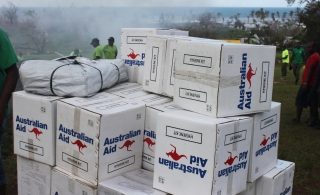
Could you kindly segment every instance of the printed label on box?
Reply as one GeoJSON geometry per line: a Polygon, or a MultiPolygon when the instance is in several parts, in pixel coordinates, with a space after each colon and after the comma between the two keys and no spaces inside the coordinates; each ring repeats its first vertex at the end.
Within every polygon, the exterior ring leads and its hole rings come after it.
{"type": "Polygon", "coordinates": [[[210,68],[212,67],[212,58],[210,57],[200,56],[184,54],[183,64],[188,65],[198,66],[210,68]]]}

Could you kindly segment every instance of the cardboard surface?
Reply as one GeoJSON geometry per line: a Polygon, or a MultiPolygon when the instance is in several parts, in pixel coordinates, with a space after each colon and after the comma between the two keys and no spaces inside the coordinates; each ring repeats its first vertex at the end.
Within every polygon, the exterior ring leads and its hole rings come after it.
{"type": "Polygon", "coordinates": [[[52,191],[51,195],[98,195],[98,191],[96,186],[93,186],[88,183],[84,180],[78,177],[72,175],[57,167],[52,170],[52,191]]]}
{"type": "Polygon", "coordinates": [[[281,104],[276,102],[272,102],[270,111],[265,112],[253,115],[252,116],[254,121],[254,125],[251,146],[250,162],[249,165],[248,179],[249,183],[254,181],[269,171],[276,166],[278,155],[279,133],[281,104]]]}
{"type": "Polygon", "coordinates": [[[56,101],[62,98],[54,96],[44,96],[27,93],[23,91],[17,92],[13,93],[13,124],[14,146],[14,153],[21,156],[47,164],[52,166],[55,165],[55,152],[56,120],[56,101]]]}
{"type": "Polygon", "coordinates": [[[19,156],[17,156],[17,172],[18,194],[21,195],[50,195],[51,185],[51,172],[52,168],[48,165],[19,156]]]}
{"type": "Polygon", "coordinates": [[[197,112],[203,114],[216,117],[222,117],[255,113],[269,110],[271,106],[276,47],[272,46],[267,46],[243,44],[222,43],[218,41],[210,41],[206,42],[202,41],[184,41],[178,40],[175,70],[175,76],[174,99],[175,103],[185,109],[197,112]]]}
{"type": "Polygon", "coordinates": [[[212,194],[217,195],[235,194],[245,190],[249,159],[249,154],[253,119],[248,117],[230,118],[214,118],[182,110],[173,112],[165,112],[160,114],[157,129],[157,142],[162,144],[157,145],[155,154],[154,179],[153,186],[157,189],[176,195],[212,194]]]}
{"type": "Polygon", "coordinates": [[[79,108],[75,108],[67,104],[58,103],[58,117],[57,122],[58,126],[57,133],[57,166],[69,172],[86,180],[92,184],[97,185],[99,181],[115,176],[127,171],[135,169],[140,167],[142,162],[143,133],[145,113],[145,105],[134,103],[123,98],[122,100],[112,101],[108,103],[85,106],[79,108]]]}

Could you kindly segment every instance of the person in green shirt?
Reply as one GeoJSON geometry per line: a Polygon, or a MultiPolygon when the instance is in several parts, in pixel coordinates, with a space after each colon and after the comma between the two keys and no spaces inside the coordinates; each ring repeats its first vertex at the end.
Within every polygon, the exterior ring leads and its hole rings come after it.
{"type": "Polygon", "coordinates": [[[282,61],[281,72],[281,76],[283,77],[280,77],[284,80],[286,78],[287,72],[287,68],[289,64],[290,60],[289,51],[285,45],[285,49],[282,52],[282,61]]]}
{"type": "Polygon", "coordinates": [[[305,50],[304,49],[299,42],[293,49],[292,52],[292,62],[291,67],[292,65],[293,72],[295,79],[295,83],[297,86],[299,79],[299,75],[301,67],[304,65],[305,54],[305,50]]]}
{"type": "MultiPolygon", "coordinates": [[[[0,148],[1,146],[1,136],[6,128],[7,112],[8,103],[12,93],[15,89],[16,84],[19,76],[18,70],[16,64],[19,61],[9,39],[8,35],[0,28],[0,148]]],[[[0,155],[0,190],[1,194],[5,194],[5,189],[6,185],[5,176],[2,163],[1,154],[0,155]]]]}
{"type": "Polygon", "coordinates": [[[104,53],[103,48],[104,48],[101,44],[100,46],[99,40],[98,38],[94,38],[93,40],[92,38],[91,44],[94,48],[94,53],[93,51],[92,58],[93,60],[104,59],[104,53]]]}
{"type": "Polygon", "coordinates": [[[113,37],[109,37],[108,42],[108,46],[107,44],[104,48],[104,53],[105,59],[116,59],[118,51],[117,52],[117,48],[114,44],[114,39],[113,37]]]}

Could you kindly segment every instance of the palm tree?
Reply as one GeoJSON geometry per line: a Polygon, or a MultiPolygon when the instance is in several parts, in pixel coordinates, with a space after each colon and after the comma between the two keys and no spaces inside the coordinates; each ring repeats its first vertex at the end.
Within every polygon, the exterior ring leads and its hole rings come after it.
{"type": "Polygon", "coordinates": [[[275,21],[275,13],[273,12],[272,11],[271,16],[272,20],[275,21]]]}
{"type": "Polygon", "coordinates": [[[253,9],[250,13],[250,15],[252,18],[253,20],[255,16],[255,11],[253,9]]]}

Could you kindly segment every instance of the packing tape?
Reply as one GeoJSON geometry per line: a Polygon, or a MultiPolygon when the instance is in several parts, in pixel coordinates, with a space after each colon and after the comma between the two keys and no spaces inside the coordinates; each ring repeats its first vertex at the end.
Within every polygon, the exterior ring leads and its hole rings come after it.
{"type": "MultiPolygon", "coordinates": [[[[234,173],[230,174],[229,174],[228,178],[227,187],[227,194],[232,194],[233,184],[233,175],[234,173]]],[[[239,132],[240,125],[240,121],[238,120],[234,120],[234,133],[239,132]]],[[[232,151],[237,151],[238,147],[238,142],[234,142],[232,145],[232,151]]],[[[239,155],[237,158],[239,159],[239,155]]]]}
{"type": "Polygon", "coordinates": [[[204,73],[199,73],[195,72],[187,71],[180,70],[175,72],[175,79],[188,81],[192,82],[206,85],[211,86],[215,88],[219,88],[217,87],[224,88],[238,86],[240,85],[241,79],[241,75],[229,76],[221,76],[211,75],[204,73]]]}
{"type": "Polygon", "coordinates": [[[75,181],[74,181],[70,178],[68,178],[68,189],[71,194],[75,194],[75,181]]]}
{"type": "MultiPolygon", "coordinates": [[[[34,160],[34,152],[33,152],[29,150],[28,154],[28,158],[34,160]]],[[[34,144],[33,143],[33,139],[29,138],[28,139],[28,144],[32,145],[32,148],[34,144]]]]}
{"type": "MultiPolygon", "coordinates": [[[[80,117],[81,109],[77,107],[75,107],[74,114],[74,120],[73,127],[74,131],[79,132],[80,130],[80,117]]],[[[80,151],[79,150],[77,151],[78,150],[73,150],[73,154],[72,156],[77,159],[79,159],[80,155],[80,151]]],[[[79,176],[78,173],[78,169],[79,171],[78,167],[74,166],[72,166],[72,173],[75,175],[79,176]]]]}

